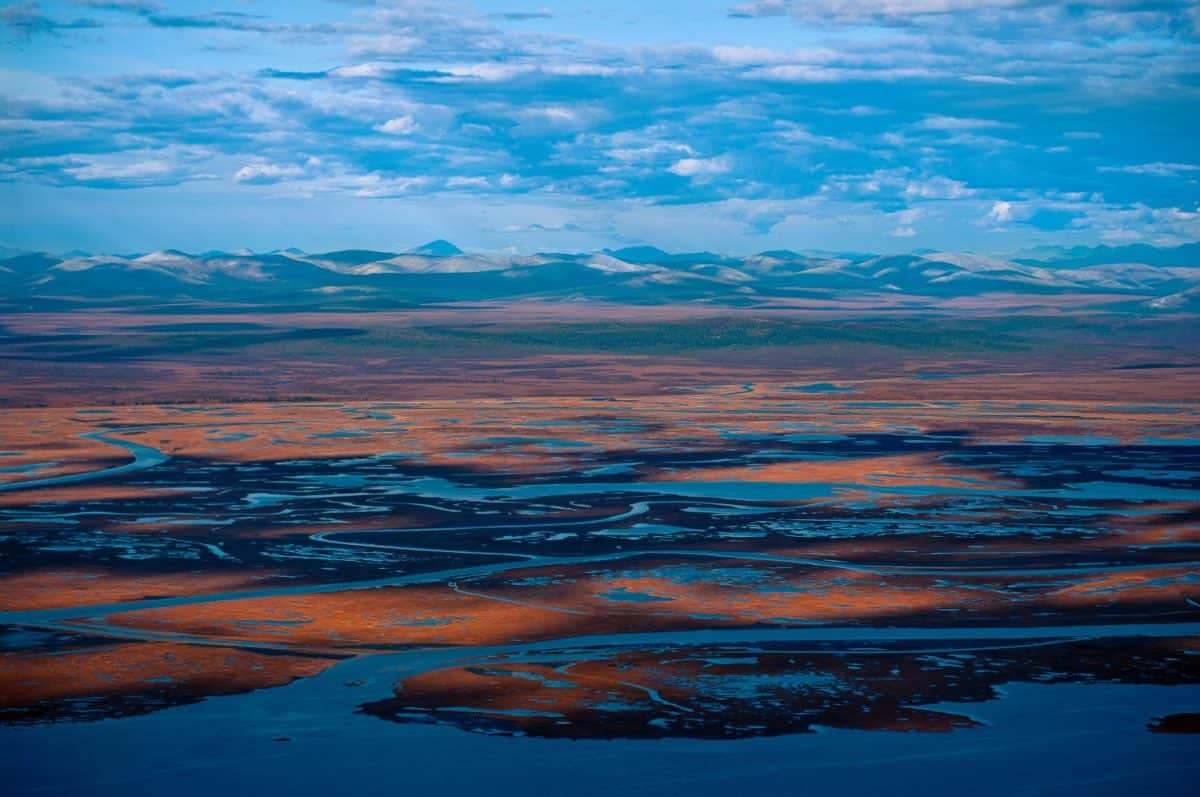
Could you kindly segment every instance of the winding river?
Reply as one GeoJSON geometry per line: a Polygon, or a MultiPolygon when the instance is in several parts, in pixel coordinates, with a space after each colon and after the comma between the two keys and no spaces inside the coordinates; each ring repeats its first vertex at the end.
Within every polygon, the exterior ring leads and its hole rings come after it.
{"type": "MultiPolygon", "coordinates": [[[[527,603],[468,589],[469,582],[520,568],[586,565],[650,556],[685,557],[777,563],[882,575],[915,574],[957,576],[985,575],[1046,576],[1112,572],[1128,569],[1195,567],[1195,562],[1140,565],[1092,564],[1073,567],[1007,569],[854,564],[836,560],[775,555],[751,551],[680,549],[624,550],[590,555],[564,556],[391,544],[339,539],[347,535],[435,533],[600,527],[641,516],[657,505],[680,505],[754,511],[755,505],[688,497],[633,501],[626,510],[601,518],[558,522],[382,529],[313,533],[308,539],[326,545],[493,559],[477,565],[367,580],[287,586],[59,608],[0,612],[0,623],[50,629],[83,631],[125,639],[168,640],[198,644],[284,650],[295,649],[289,645],[214,638],[130,628],[106,622],[107,616],[133,611],[231,601],[438,583],[467,595],[571,614],[584,613],[570,608],[527,603]]],[[[1016,645],[1056,640],[1140,636],[1172,636],[1200,634],[1200,622],[1187,622],[995,627],[890,628],[826,625],[792,628],[761,628],[734,630],[679,631],[561,638],[510,646],[460,649],[463,657],[567,648],[600,648],[669,644],[673,645],[750,644],[757,642],[835,642],[866,646],[905,641],[1016,645]]],[[[134,459],[123,465],[81,473],[1,484],[0,491],[34,489],[112,477],[155,467],[170,460],[169,455],[151,446],[123,439],[119,435],[154,428],[137,426],[84,433],[83,437],[125,449],[134,459]]]]}

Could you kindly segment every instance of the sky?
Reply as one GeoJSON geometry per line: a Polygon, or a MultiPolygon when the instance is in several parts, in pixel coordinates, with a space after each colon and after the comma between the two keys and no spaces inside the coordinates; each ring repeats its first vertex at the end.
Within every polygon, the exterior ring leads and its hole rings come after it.
{"type": "Polygon", "coordinates": [[[49,0],[0,6],[0,246],[58,251],[131,252],[158,249],[404,249],[440,237],[480,252],[580,251],[645,243],[676,251],[756,252],[768,249],[903,252],[926,247],[1004,254],[1039,245],[1178,244],[1200,238],[1200,0],[1087,0],[1065,3],[1040,0],[612,0],[605,2],[342,0],[49,0]]]}

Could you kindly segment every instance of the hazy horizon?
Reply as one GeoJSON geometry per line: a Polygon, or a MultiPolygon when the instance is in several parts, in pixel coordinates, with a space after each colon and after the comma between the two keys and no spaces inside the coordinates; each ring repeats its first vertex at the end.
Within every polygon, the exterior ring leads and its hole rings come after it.
{"type": "Polygon", "coordinates": [[[0,242],[0,259],[26,253],[42,253],[60,257],[141,257],[156,253],[175,252],[194,257],[210,255],[255,256],[279,253],[312,255],[345,251],[374,251],[399,255],[416,254],[438,257],[454,256],[515,257],[555,254],[577,255],[634,253],[638,250],[657,250],[668,256],[678,256],[711,254],[721,258],[745,258],[772,253],[787,253],[809,257],[891,257],[918,256],[942,253],[969,254],[1000,259],[1025,258],[1077,250],[1102,251],[1106,249],[1120,251],[1130,247],[1148,247],[1153,250],[1171,250],[1200,245],[1200,241],[1186,241],[1170,246],[1158,246],[1144,241],[1092,244],[1044,244],[1004,250],[957,249],[926,247],[905,248],[898,246],[881,250],[845,248],[839,249],[809,248],[796,249],[768,246],[754,251],[712,250],[667,250],[650,241],[633,242],[576,250],[554,250],[535,247],[510,247],[499,249],[460,247],[454,242],[440,237],[427,241],[406,243],[389,247],[368,247],[349,243],[303,248],[287,244],[262,249],[206,247],[202,249],[187,250],[176,246],[161,246],[140,250],[112,251],[91,251],[76,247],[65,250],[56,250],[49,247],[9,247],[0,242]],[[427,247],[445,243],[461,250],[456,253],[434,254],[420,251],[427,247]]]}

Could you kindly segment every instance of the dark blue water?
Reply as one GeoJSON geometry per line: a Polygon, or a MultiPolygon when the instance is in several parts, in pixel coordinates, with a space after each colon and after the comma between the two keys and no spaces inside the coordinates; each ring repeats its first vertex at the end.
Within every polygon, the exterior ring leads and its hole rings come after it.
{"type": "Polygon", "coordinates": [[[253,694],[220,698],[135,718],[0,730],[0,753],[10,794],[99,795],[163,794],[178,795],[286,794],[293,795],[573,795],[940,795],[1191,795],[1200,773],[1200,736],[1150,733],[1144,726],[1151,716],[1200,708],[1200,686],[1053,685],[1009,684],[997,701],[952,704],[952,710],[987,723],[982,727],[941,734],[871,732],[823,729],[816,733],[732,741],[563,741],[481,735],[439,726],[396,724],[353,713],[354,705],[385,692],[405,661],[452,659],[452,652],[354,659],[311,679],[253,694]]]}

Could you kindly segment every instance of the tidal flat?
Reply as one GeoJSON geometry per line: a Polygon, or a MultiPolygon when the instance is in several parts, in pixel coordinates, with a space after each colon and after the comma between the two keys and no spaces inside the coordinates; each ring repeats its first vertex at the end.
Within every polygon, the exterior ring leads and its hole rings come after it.
{"type": "Polygon", "coordinates": [[[793,782],[871,790],[918,766],[938,765],[945,777],[898,793],[956,792],[1007,756],[1028,769],[974,790],[1001,795],[1024,782],[1120,793],[1136,782],[1177,794],[1196,772],[1192,718],[1200,706],[1200,403],[1139,400],[1136,376],[1126,369],[1092,376],[1120,388],[1109,401],[978,397],[980,376],[837,381],[838,390],[797,390],[797,382],[746,382],[601,402],[579,397],[333,402],[258,402],[10,409],[0,479],[0,729],[17,793],[100,794],[171,787],[187,793],[285,783],[381,793],[390,778],[455,795],[486,772],[500,794],[588,771],[578,794],[616,789],[615,760],[645,793],[664,781],[715,795],[736,783],[771,791],[793,782]],[[313,754],[353,763],[340,785],[305,763],[313,754]],[[158,763],[133,772],[116,762],[134,752],[158,763]],[[700,763],[712,755],[724,762],[718,773],[700,763]]]}

